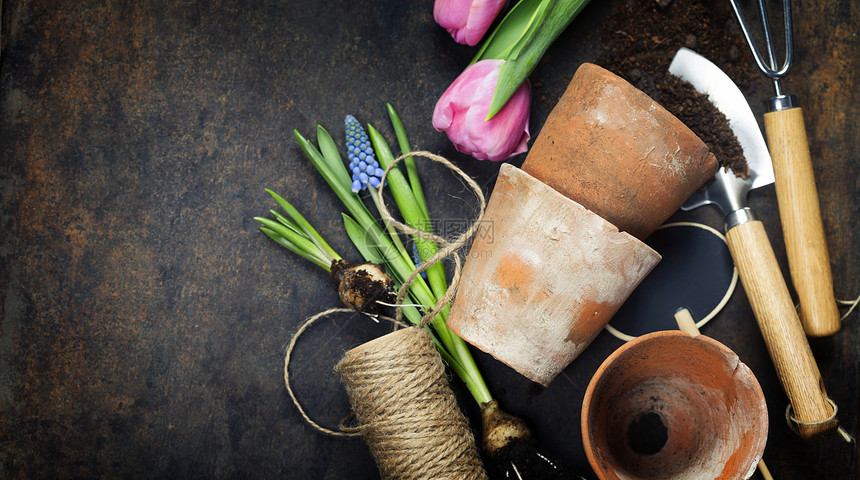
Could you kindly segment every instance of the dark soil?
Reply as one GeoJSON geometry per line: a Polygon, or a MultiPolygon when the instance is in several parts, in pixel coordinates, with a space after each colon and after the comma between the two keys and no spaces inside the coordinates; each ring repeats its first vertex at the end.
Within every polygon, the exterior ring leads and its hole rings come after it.
{"type": "Polygon", "coordinates": [[[737,139],[728,125],[726,117],[711,103],[707,95],[699,93],[688,83],[675,76],[668,75],[660,81],[660,103],[691,129],[708,147],[722,165],[730,167],[738,177],[748,178],[749,174],[745,158],[741,147],[737,139]]]}
{"type": "Polygon", "coordinates": [[[620,76],[650,96],[681,120],[703,140],[722,165],[730,167],[740,175],[745,175],[748,169],[740,146],[728,126],[724,116],[708,101],[707,96],[699,94],[688,84],[668,73],[668,66],[679,47],[687,47],[706,57],[722,69],[744,91],[758,75],[728,1],[720,0],[630,0],[614,12],[611,24],[605,27],[601,42],[603,52],[594,62],[620,76]]]}
{"type": "Polygon", "coordinates": [[[559,463],[549,458],[538,449],[534,441],[530,440],[518,440],[511,442],[500,450],[498,454],[488,465],[488,469],[491,479],[515,479],[519,476],[524,479],[533,480],[575,480],[583,478],[569,471],[559,463]]]}

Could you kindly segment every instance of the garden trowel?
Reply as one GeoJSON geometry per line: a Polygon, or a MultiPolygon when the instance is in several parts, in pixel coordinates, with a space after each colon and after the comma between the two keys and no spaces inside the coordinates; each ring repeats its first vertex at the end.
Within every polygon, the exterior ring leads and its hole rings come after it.
{"type": "Polygon", "coordinates": [[[728,246],[780,380],[791,404],[789,413],[800,436],[807,439],[834,431],[837,427],[834,406],[827,397],[819,371],[763,225],[757,218],[755,211],[747,206],[747,195],[750,190],[774,183],[773,168],[768,150],[753,114],[742,93],[726,74],[708,60],[689,49],[681,48],[676,54],[669,68],[669,72],[690,83],[698,92],[709,95],[711,101],[726,117],[741,146],[749,167],[748,178],[741,178],[728,168],[719,168],[714,181],[707,190],[695,193],[681,208],[687,210],[708,204],[716,205],[726,214],[725,225],[728,246]]]}

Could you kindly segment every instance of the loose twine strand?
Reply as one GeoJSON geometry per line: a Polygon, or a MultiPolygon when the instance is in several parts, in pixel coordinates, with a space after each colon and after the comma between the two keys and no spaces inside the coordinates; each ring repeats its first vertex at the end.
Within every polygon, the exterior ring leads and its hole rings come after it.
{"type": "MultiPolygon", "coordinates": [[[[790,403],[787,406],[785,412],[785,418],[790,430],[799,434],[798,427],[803,426],[807,427],[818,426],[831,422],[836,418],[838,412],[838,408],[835,402],[828,397],[826,399],[832,408],[832,412],[831,416],[821,421],[811,422],[802,421],[794,417],[792,407],[790,403]]],[[[854,443],[855,439],[842,426],[838,426],[837,432],[844,441],[848,443],[854,443]]]]}
{"type": "Polygon", "coordinates": [[[848,310],[840,319],[840,321],[844,321],[855,309],[860,303],[860,295],[856,299],[852,300],[837,300],[837,304],[840,306],[851,306],[848,310]]]}
{"type": "MultiPolygon", "coordinates": [[[[799,427],[810,427],[823,425],[831,422],[836,418],[838,410],[836,403],[828,397],[826,400],[831,406],[832,412],[831,416],[823,420],[814,422],[806,422],[798,419],[793,415],[792,404],[788,404],[785,411],[785,420],[790,430],[796,433],[799,433],[799,427]]],[[[850,307],[846,313],[840,318],[840,322],[845,321],[848,316],[853,312],[860,302],[860,295],[855,300],[836,300],[838,306],[842,307],[846,306],[850,307]]],[[[844,441],[848,443],[855,443],[856,439],[841,426],[837,426],[837,432],[844,441]]],[[[799,308],[799,304],[795,308],[799,308]]]]}
{"type": "Polygon", "coordinates": [[[384,222],[391,225],[400,232],[422,238],[435,243],[441,248],[432,256],[416,268],[404,282],[398,291],[396,301],[395,319],[401,322],[403,317],[401,305],[408,292],[409,287],[421,273],[434,264],[449,256],[453,258],[455,266],[450,284],[445,293],[428,313],[421,319],[420,326],[424,326],[432,320],[453,298],[460,280],[462,261],[457,251],[473,236],[480,226],[480,221],[486,206],[486,200],[479,185],[463,171],[445,158],[426,151],[414,151],[397,157],[386,169],[381,179],[383,185],[392,168],[405,159],[414,156],[423,157],[443,165],[461,177],[474,192],[480,203],[479,213],[478,217],[461,236],[450,242],[443,238],[411,227],[394,219],[384,203],[381,188],[376,191],[380,214],[384,222]]]}
{"type": "MultiPolygon", "coordinates": [[[[840,322],[844,322],[851,314],[860,303],[860,296],[859,296],[853,300],[846,300],[836,299],[837,308],[848,307],[850,308],[840,318],[840,322]]],[[[800,310],[800,302],[794,305],[795,310],[799,312],[800,310]]]]}
{"type": "MultiPolygon", "coordinates": [[[[425,269],[451,255],[455,264],[452,280],[447,290],[428,313],[423,316],[419,326],[424,327],[452,300],[460,280],[461,260],[457,252],[478,229],[486,206],[486,200],[479,185],[458,167],[443,157],[424,151],[414,151],[397,157],[386,169],[382,178],[383,183],[393,167],[410,156],[423,157],[442,164],[464,179],[468,186],[472,188],[480,203],[478,218],[461,236],[450,242],[443,238],[408,226],[394,219],[382,200],[382,188],[377,190],[378,202],[383,220],[402,232],[429,240],[442,247],[433,255],[414,270],[399,289],[395,303],[396,317],[392,318],[381,315],[373,315],[372,318],[391,322],[397,327],[407,327],[403,321],[402,306],[409,287],[425,269]]],[[[294,392],[291,385],[289,368],[294,350],[299,338],[309,327],[322,318],[338,313],[357,313],[351,308],[332,308],[318,313],[307,319],[293,335],[286,350],[284,368],[284,380],[288,394],[304,420],[316,430],[337,437],[357,437],[362,433],[354,427],[347,427],[344,420],[338,425],[339,430],[333,430],[320,425],[308,416],[294,392]]],[[[415,369],[413,365],[405,370],[415,369]]]]}
{"type": "MultiPolygon", "coordinates": [[[[312,325],[317,321],[332,314],[341,313],[356,313],[355,310],[348,308],[333,308],[320,312],[306,320],[294,334],[286,350],[284,369],[284,378],[288,394],[304,420],[310,425],[319,431],[333,436],[342,437],[354,437],[361,434],[345,426],[343,420],[339,427],[341,431],[333,430],[322,426],[317,423],[308,416],[295,394],[291,386],[289,368],[295,346],[300,336],[312,325]]],[[[381,316],[373,317],[395,322],[392,318],[381,316]]]]}

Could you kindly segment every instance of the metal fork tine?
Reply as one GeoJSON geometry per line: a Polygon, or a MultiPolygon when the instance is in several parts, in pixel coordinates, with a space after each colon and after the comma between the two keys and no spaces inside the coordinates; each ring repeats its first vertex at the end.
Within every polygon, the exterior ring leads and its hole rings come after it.
{"type": "Polygon", "coordinates": [[[791,65],[793,58],[793,41],[791,11],[790,0],[783,0],[783,7],[785,38],[785,59],[782,67],[777,70],[776,50],[764,0],[758,0],[758,7],[768,59],[767,63],[757,47],[750,26],[743,14],[738,0],[729,0],[734,12],[740,24],[743,34],[758,67],[763,73],[773,80],[778,95],[781,95],[781,89],[778,80],[786,75],[791,65]]]}
{"type": "Polygon", "coordinates": [[[775,48],[771,30],[770,27],[770,22],[765,0],[758,0],[758,8],[762,26],[762,30],[769,61],[769,65],[772,70],[776,69],[776,59],[775,48]]]}

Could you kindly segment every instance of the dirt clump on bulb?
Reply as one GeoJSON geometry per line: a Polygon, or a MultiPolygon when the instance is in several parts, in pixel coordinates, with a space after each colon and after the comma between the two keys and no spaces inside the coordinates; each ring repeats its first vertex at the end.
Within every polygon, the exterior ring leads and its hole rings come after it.
{"type": "Polygon", "coordinates": [[[348,307],[360,311],[373,314],[381,313],[383,306],[380,302],[389,304],[395,301],[396,295],[391,291],[394,283],[390,276],[385,273],[381,265],[369,263],[354,264],[345,260],[336,260],[332,262],[330,273],[342,302],[348,307]]]}
{"type": "Polygon", "coordinates": [[[493,474],[491,478],[520,478],[532,480],[570,480],[582,478],[567,471],[559,464],[540,451],[530,429],[524,420],[500,409],[496,400],[482,404],[481,411],[483,431],[482,438],[482,449],[489,457],[488,470],[493,474]]]}

